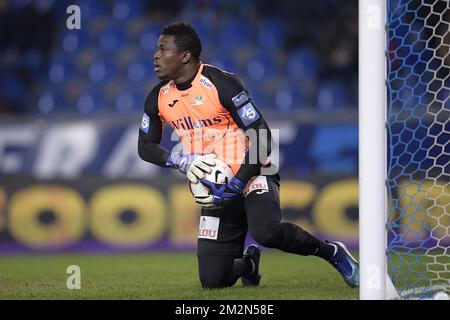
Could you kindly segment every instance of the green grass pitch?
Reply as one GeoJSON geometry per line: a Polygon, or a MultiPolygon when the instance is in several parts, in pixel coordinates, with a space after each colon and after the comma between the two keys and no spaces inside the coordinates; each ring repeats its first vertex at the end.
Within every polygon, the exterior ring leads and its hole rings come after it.
{"type": "Polygon", "coordinates": [[[0,299],[165,299],[279,299],[288,300],[357,299],[359,290],[348,288],[339,273],[330,265],[317,257],[302,257],[278,252],[264,251],[261,258],[260,270],[262,279],[259,287],[243,287],[239,280],[233,287],[219,290],[201,289],[198,278],[196,256],[194,252],[174,253],[110,254],[72,254],[21,256],[0,256],[0,299]],[[67,278],[71,275],[66,272],[68,265],[78,265],[81,270],[81,289],[69,290],[66,285],[67,278]]]}

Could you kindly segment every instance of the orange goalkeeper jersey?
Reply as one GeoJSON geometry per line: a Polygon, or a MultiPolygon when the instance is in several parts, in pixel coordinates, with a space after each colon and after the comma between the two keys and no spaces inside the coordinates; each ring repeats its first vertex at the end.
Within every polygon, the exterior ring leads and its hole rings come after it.
{"type": "Polygon", "coordinates": [[[231,167],[235,175],[245,161],[250,145],[244,131],[249,129],[268,128],[260,113],[240,79],[233,74],[224,71],[211,65],[201,64],[193,79],[181,84],[177,84],[173,81],[163,81],[154,88],[147,98],[144,115],[142,121],[140,133],[143,140],[160,144],[163,126],[167,123],[180,139],[185,153],[197,153],[201,154],[214,153],[231,167]]]}

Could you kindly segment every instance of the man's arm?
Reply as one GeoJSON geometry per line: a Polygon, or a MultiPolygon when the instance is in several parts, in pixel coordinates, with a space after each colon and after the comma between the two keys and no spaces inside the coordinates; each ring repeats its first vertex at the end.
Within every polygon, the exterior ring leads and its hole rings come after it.
{"type": "Polygon", "coordinates": [[[249,136],[253,138],[242,164],[235,176],[241,181],[246,184],[250,178],[258,174],[262,165],[267,159],[271,152],[273,145],[271,132],[265,120],[241,80],[235,75],[230,73],[226,73],[218,69],[210,68],[209,70],[211,79],[218,90],[220,102],[227,109],[239,128],[245,132],[251,128],[253,132],[249,136]]]}
{"type": "Polygon", "coordinates": [[[139,131],[138,148],[138,154],[142,160],[155,164],[162,167],[167,167],[167,160],[170,155],[170,151],[160,145],[163,129],[163,123],[158,113],[158,96],[161,84],[153,89],[146,98],[144,113],[139,131]]]}
{"type": "Polygon", "coordinates": [[[266,162],[272,150],[272,139],[270,130],[258,109],[252,100],[248,92],[240,79],[233,74],[226,73],[216,68],[210,67],[206,67],[205,73],[212,81],[217,88],[221,104],[227,109],[239,128],[245,132],[251,128],[253,132],[247,136],[252,137],[245,157],[238,171],[232,179],[225,185],[219,186],[206,180],[199,180],[211,190],[212,194],[205,198],[196,198],[196,202],[205,207],[219,207],[227,203],[232,199],[240,196],[244,191],[246,185],[250,178],[256,175],[260,174],[260,169],[264,162],[266,162]]]}
{"type": "Polygon", "coordinates": [[[172,152],[160,145],[163,129],[163,122],[159,115],[158,104],[158,97],[161,84],[153,89],[146,99],[144,113],[139,131],[138,148],[138,153],[141,159],[159,166],[177,169],[184,174],[192,183],[196,183],[200,179],[204,177],[205,173],[211,172],[211,167],[215,165],[215,155],[184,154],[177,152],[172,152]]]}

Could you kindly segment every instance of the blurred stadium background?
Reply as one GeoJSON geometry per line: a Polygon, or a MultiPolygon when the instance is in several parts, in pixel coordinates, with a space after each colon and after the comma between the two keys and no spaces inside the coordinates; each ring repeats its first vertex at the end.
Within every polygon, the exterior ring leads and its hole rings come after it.
{"type": "MultiPolygon", "coordinates": [[[[104,297],[109,298],[217,298],[198,289],[195,254],[199,209],[192,200],[184,177],[174,170],[165,170],[142,161],[137,155],[137,137],[146,95],[158,81],[153,74],[152,59],[161,28],[168,23],[182,20],[193,24],[199,32],[203,45],[202,60],[238,74],[246,84],[272,129],[278,129],[283,219],[293,222],[324,239],[341,240],[353,250],[358,250],[358,11],[356,0],[222,0],[108,0],[57,1],[53,0],[0,0],[0,298],[104,297]],[[81,264],[90,282],[83,295],[67,295],[64,270],[71,263],[81,264]],[[68,5],[77,4],[81,11],[81,29],[69,30],[66,25],[68,5]]],[[[448,245],[448,211],[438,207],[435,211],[442,216],[441,228],[432,229],[419,213],[430,207],[408,173],[436,165],[446,168],[431,173],[448,185],[448,90],[450,81],[448,67],[448,1],[390,0],[392,24],[388,30],[388,99],[393,143],[390,158],[396,160],[389,189],[392,197],[391,216],[400,232],[392,245],[416,245],[434,238],[448,245]],[[429,154],[418,148],[417,140],[430,142],[434,135],[438,146],[429,154]]],[[[326,299],[356,298],[358,292],[349,290],[325,262],[266,251],[262,261],[264,283],[270,290],[223,291],[221,298],[326,299]]],[[[400,282],[410,274],[419,277],[417,258],[413,254],[405,268],[398,268],[400,282]]],[[[433,190],[427,197],[435,197],[437,203],[448,203],[448,192],[433,190]]],[[[163,141],[168,148],[174,144],[167,129],[163,141]]],[[[448,280],[448,266],[444,271],[448,280]]]]}
{"type": "MultiPolygon", "coordinates": [[[[162,170],[139,159],[136,150],[137,135],[146,95],[157,82],[151,62],[159,32],[166,23],[182,20],[192,23],[199,31],[204,47],[202,61],[217,65],[242,77],[272,127],[279,130],[281,176],[283,181],[281,192],[284,219],[295,222],[321,237],[343,241],[357,250],[358,231],[357,138],[357,2],[352,0],[280,1],[221,1],[217,0],[165,1],[51,1],[0,0],[0,7],[0,207],[0,253],[22,252],[182,250],[195,248],[199,209],[192,200],[184,178],[173,170],[162,170]],[[75,3],[81,8],[81,30],[70,30],[66,27],[67,7],[75,3]]],[[[165,143],[170,146],[170,133],[166,129],[165,143]]]]}
{"type": "MultiPolygon", "coordinates": [[[[167,23],[182,20],[192,23],[199,31],[203,44],[202,60],[238,74],[245,82],[272,128],[278,130],[282,184],[281,195],[284,219],[294,222],[323,238],[343,241],[353,250],[358,249],[357,118],[357,2],[352,0],[280,1],[229,1],[209,0],[171,1],[116,0],[106,1],[0,0],[0,281],[3,285],[0,298],[106,297],[151,298],[215,298],[201,291],[189,296],[190,288],[198,289],[195,254],[199,209],[192,200],[185,178],[175,171],[162,169],[142,161],[137,155],[137,137],[146,94],[158,82],[153,73],[152,58],[161,28],[167,23]],[[64,269],[71,263],[80,264],[85,275],[92,280],[81,296],[66,294],[64,269]],[[66,28],[67,6],[77,4],[81,10],[81,30],[66,28]],[[127,259],[102,256],[98,253],[127,253],[127,259]],[[169,289],[156,291],[147,287],[169,289]],[[132,253],[146,255],[132,257],[132,253]]],[[[271,291],[238,291],[221,295],[230,298],[307,298],[356,298],[357,292],[348,289],[326,263],[317,265],[315,260],[274,253],[273,260],[267,252],[265,283],[271,287],[271,291]],[[320,285],[307,283],[321,273],[320,285]],[[299,265],[304,276],[297,277],[299,265]]],[[[166,130],[163,144],[171,147],[170,132],[166,130]]]]}

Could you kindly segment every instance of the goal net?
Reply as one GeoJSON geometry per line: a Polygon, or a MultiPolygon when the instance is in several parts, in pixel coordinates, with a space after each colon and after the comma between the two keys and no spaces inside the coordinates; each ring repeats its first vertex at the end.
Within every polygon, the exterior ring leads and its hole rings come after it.
{"type": "Polygon", "coordinates": [[[388,0],[386,11],[386,48],[387,144],[387,195],[388,199],[387,222],[387,257],[388,273],[400,296],[405,299],[425,299],[432,298],[439,292],[450,294],[450,114],[450,0],[388,0]]]}

